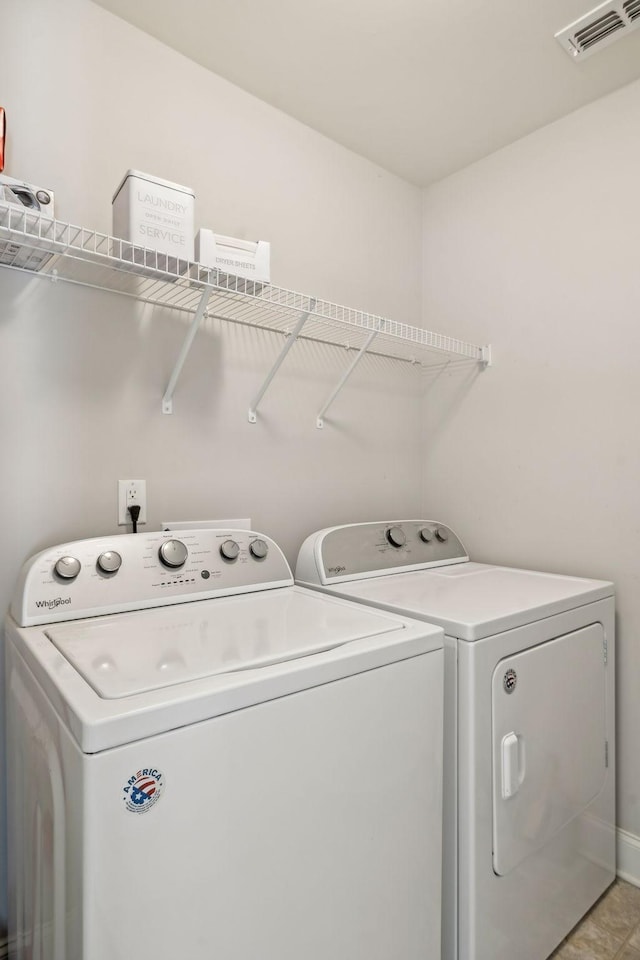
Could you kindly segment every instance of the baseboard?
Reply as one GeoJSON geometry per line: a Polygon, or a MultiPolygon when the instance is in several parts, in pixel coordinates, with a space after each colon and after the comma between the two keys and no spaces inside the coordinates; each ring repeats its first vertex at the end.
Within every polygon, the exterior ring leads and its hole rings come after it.
{"type": "Polygon", "coordinates": [[[640,837],[639,837],[621,829],[617,829],[617,874],[618,876],[636,886],[640,887],[640,837]]]}

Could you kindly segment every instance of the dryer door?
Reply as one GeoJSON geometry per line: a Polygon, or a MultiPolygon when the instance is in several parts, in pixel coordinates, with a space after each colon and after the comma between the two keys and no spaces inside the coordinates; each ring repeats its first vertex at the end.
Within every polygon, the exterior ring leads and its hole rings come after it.
{"type": "Polygon", "coordinates": [[[604,781],[606,761],[605,690],[605,645],[602,624],[596,623],[499,661],[492,678],[493,768],[493,866],[496,874],[505,875],[545,844],[560,830],[581,813],[599,792],[604,781]]]}

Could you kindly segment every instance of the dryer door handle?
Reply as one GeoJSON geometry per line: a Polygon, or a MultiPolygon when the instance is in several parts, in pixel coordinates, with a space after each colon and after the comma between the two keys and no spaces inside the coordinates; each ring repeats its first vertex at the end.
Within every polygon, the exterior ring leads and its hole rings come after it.
{"type": "Polygon", "coordinates": [[[510,732],[502,738],[501,747],[502,769],[502,799],[509,799],[517,793],[523,783],[525,774],[525,760],[524,739],[513,732],[510,732]]]}

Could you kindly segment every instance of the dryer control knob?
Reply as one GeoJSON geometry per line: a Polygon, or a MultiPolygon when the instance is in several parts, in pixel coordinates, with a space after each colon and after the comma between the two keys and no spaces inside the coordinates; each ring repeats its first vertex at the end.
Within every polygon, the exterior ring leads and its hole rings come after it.
{"type": "Polygon", "coordinates": [[[397,526],[391,526],[386,532],[386,538],[391,545],[397,548],[404,546],[406,542],[406,536],[403,530],[397,526]]]}
{"type": "Polygon", "coordinates": [[[220,547],[220,553],[223,558],[229,561],[233,561],[237,559],[240,549],[238,543],[233,540],[225,540],[220,547]]]}
{"type": "Polygon", "coordinates": [[[98,556],[97,561],[97,566],[102,572],[109,573],[114,573],[118,571],[122,563],[122,558],[120,554],[115,551],[105,551],[98,556]]]}
{"type": "Polygon", "coordinates": [[[69,556],[64,556],[55,563],[54,569],[56,574],[63,579],[74,579],[80,571],[81,567],[80,561],[76,558],[69,556]]]}
{"type": "Polygon", "coordinates": [[[265,558],[268,553],[268,544],[262,539],[254,539],[250,545],[250,554],[256,559],[260,560],[265,558]]]}
{"type": "Polygon", "coordinates": [[[447,530],[441,526],[436,529],[436,535],[437,539],[441,542],[445,542],[449,539],[449,534],[447,530]]]}
{"type": "Polygon", "coordinates": [[[159,560],[166,566],[172,568],[176,568],[180,567],[185,563],[188,556],[188,552],[187,548],[183,542],[175,539],[168,539],[159,547],[159,560]]]}
{"type": "Polygon", "coordinates": [[[434,532],[432,529],[425,527],[420,529],[419,534],[421,540],[425,543],[429,543],[433,540],[434,532]]]}

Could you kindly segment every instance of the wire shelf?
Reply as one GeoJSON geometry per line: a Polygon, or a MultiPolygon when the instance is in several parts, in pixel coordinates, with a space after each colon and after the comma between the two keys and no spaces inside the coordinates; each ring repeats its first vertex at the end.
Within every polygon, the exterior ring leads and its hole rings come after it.
{"type": "Polygon", "coordinates": [[[300,313],[310,314],[300,339],[310,339],[345,347],[360,349],[372,331],[378,332],[370,352],[413,362],[442,363],[447,358],[487,363],[487,348],[271,285],[257,283],[183,260],[78,226],[44,218],[25,209],[0,203],[0,264],[130,296],[142,301],[194,313],[205,291],[209,291],[205,314],[229,321],[289,334],[300,313]]]}
{"type": "Polygon", "coordinates": [[[163,412],[171,412],[171,394],[201,317],[206,316],[332,345],[429,367],[457,363],[489,365],[491,361],[490,347],[473,344],[296,292],[238,277],[91,230],[41,216],[33,211],[0,202],[0,265],[132,297],[139,301],[186,312],[194,316],[193,328],[163,400],[163,412]]]}

